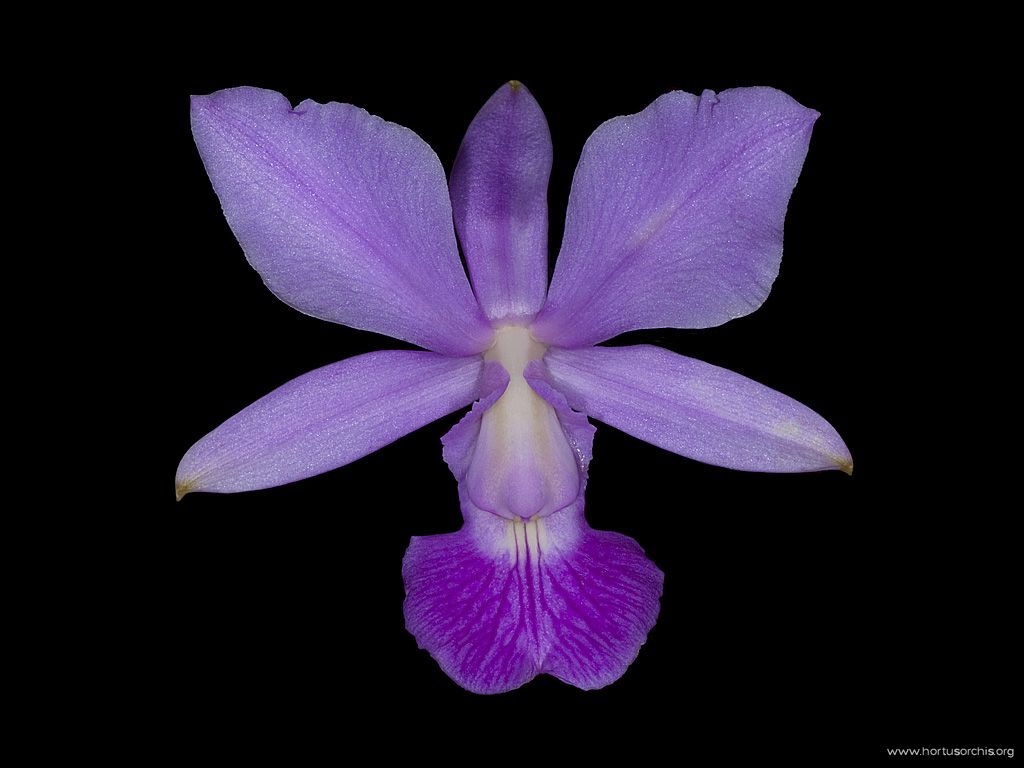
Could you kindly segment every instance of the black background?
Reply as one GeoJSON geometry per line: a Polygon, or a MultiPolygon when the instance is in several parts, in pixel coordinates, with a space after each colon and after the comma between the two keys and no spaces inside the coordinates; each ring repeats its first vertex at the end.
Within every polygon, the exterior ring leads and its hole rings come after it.
{"type": "Polygon", "coordinates": [[[580,747],[675,750],[675,756],[714,755],[820,763],[822,754],[873,762],[886,746],[1001,746],[1009,742],[1008,682],[1011,542],[1002,510],[988,503],[969,462],[930,421],[943,396],[924,365],[931,343],[919,308],[923,286],[912,274],[906,240],[916,186],[912,157],[925,119],[903,90],[922,75],[916,68],[850,62],[825,43],[806,43],[797,62],[725,48],[701,57],[638,50],[627,58],[611,47],[558,52],[548,41],[473,50],[396,47],[375,39],[307,61],[292,48],[211,63],[184,56],[151,79],[149,131],[158,148],[151,265],[161,357],[149,405],[160,417],[152,492],[161,577],[146,603],[155,623],[139,682],[181,740],[207,735],[221,746],[266,738],[342,750],[347,740],[383,728],[376,748],[384,753],[406,739],[457,761],[473,732],[498,753],[580,747]],[[172,485],[177,461],[195,440],[253,400],[301,373],[352,355],[408,345],[304,316],[275,299],[251,270],[224,221],[190,136],[187,95],[245,84],[281,90],[290,100],[348,101],[414,130],[434,148],[448,171],[469,121],[492,92],[511,77],[526,83],[546,112],[556,152],[549,193],[551,261],[557,252],[573,169],[587,135],[608,117],[638,111],[665,91],[771,84],[822,113],[786,220],[786,258],[768,301],[756,313],[711,330],[644,330],[614,343],[653,343],[739,372],[793,396],[825,416],[845,438],[856,463],[852,478],[837,472],[785,476],[740,473],[697,464],[599,425],[586,501],[590,525],[632,535],[666,574],[660,618],[638,659],[621,680],[600,692],[582,692],[545,676],[510,694],[480,698],[455,686],[403,628],[401,560],[410,536],[453,531],[461,524],[454,481],[442,460],[439,439],[460,416],[447,417],[350,466],[290,486],[239,495],[194,494],[175,505],[172,485]]]}

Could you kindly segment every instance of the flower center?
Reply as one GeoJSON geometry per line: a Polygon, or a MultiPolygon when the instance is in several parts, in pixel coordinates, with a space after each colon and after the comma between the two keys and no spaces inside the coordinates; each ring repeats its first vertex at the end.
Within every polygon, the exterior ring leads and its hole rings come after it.
{"type": "Polygon", "coordinates": [[[509,383],[503,395],[483,416],[475,450],[467,476],[470,495],[476,506],[504,517],[529,519],[535,515],[548,515],[571,504],[579,492],[579,472],[574,455],[553,408],[530,387],[523,374],[528,363],[543,356],[547,346],[535,341],[526,327],[508,326],[497,329],[494,344],[484,355],[485,360],[499,362],[509,374],[509,383]]]}
{"type": "Polygon", "coordinates": [[[528,363],[534,360],[541,359],[546,351],[547,347],[534,339],[528,328],[520,326],[505,326],[495,330],[495,340],[492,346],[484,354],[485,361],[497,361],[505,368],[511,379],[523,379],[523,372],[528,363]]]}

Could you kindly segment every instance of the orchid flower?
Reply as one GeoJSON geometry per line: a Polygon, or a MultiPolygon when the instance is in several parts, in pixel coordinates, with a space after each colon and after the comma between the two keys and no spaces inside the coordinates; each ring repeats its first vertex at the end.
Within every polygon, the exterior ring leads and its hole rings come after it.
{"type": "Polygon", "coordinates": [[[295,108],[278,92],[238,87],[191,100],[194,139],[229,223],[250,262],[276,297],[308,315],[409,341],[425,351],[380,351],[343,360],[291,380],[226,421],[189,448],[176,471],[177,496],[196,491],[227,493],[279,486],[342,466],[472,402],[472,409],[442,438],[444,458],[457,480],[464,525],[457,533],[413,538],[403,561],[406,627],[457,684],[478,693],[508,692],[544,672],[583,689],[601,688],[619,678],[635,658],[657,618],[664,576],[630,537],[589,528],[584,517],[584,496],[595,429],[589,417],[689,459],[736,469],[763,472],[852,471],[852,459],[840,436],[821,416],[792,399],[735,373],[653,346],[594,346],[626,331],[649,328],[706,328],[750,313],[764,301],[780,268],[784,214],[805,157],[816,113],[771,87],[665,94],[638,114],[610,119],[589,137],[573,178],[563,240],[551,282],[547,284],[547,188],[553,149],[544,113],[526,87],[511,81],[496,92],[471,122],[447,184],[438,156],[414,132],[347,104],[304,102],[295,108]],[[456,231],[470,279],[460,262],[456,231]]]}

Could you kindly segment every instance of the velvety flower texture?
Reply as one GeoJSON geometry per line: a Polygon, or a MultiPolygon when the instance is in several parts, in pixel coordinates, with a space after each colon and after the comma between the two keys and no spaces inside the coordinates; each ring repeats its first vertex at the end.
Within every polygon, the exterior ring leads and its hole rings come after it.
{"type": "Polygon", "coordinates": [[[458,684],[478,693],[510,691],[543,672],[582,688],[598,688],[616,680],[636,657],[658,615],[663,575],[628,536],[589,529],[584,517],[584,495],[594,432],[588,416],[680,455],[729,468],[771,473],[853,468],[849,452],[831,425],[807,407],[741,375],[652,346],[604,347],[594,345],[633,328],[708,328],[749,313],[764,301],[780,267],[784,213],[802,165],[817,114],[770,87],[665,94],[640,113],[608,120],[587,141],[573,179],[563,240],[551,284],[547,285],[547,185],[552,159],[551,138],[541,109],[527,89],[513,81],[498,90],[470,124],[447,185],[438,156],[413,132],[347,104],[304,102],[295,108],[279,93],[247,87],[192,99],[193,135],[229,223],[249,261],[276,295],[303,313],[406,340],[428,351],[384,351],[354,357],[305,374],[268,394],[199,440],[184,456],[177,471],[177,493],[246,491],[292,482],[351,462],[444,415],[474,403],[467,415],[443,438],[444,458],[457,480],[465,525],[457,533],[413,538],[403,563],[407,628],[458,684]],[[469,282],[460,262],[456,232],[468,267],[469,282]]]}

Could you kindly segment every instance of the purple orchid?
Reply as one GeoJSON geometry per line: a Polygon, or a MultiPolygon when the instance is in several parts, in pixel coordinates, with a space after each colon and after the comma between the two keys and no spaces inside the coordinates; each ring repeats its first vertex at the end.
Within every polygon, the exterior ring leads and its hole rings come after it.
{"type": "Polygon", "coordinates": [[[589,416],[684,457],[729,468],[765,472],[852,471],[852,459],[840,436],[822,417],[785,395],[729,371],[652,346],[602,347],[593,345],[635,328],[707,328],[750,313],[764,301],[780,268],[785,210],[802,165],[817,114],[770,87],[666,94],[638,114],[610,119],[589,137],[573,179],[562,246],[550,286],[547,282],[547,188],[553,150],[544,114],[525,86],[513,81],[498,90],[475,117],[459,150],[448,185],[438,157],[415,133],[348,104],[304,102],[295,108],[277,92],[250,88],[228,89],[192,100],[193,135],[229,223],[249,261],[277,297],[308,315],[400,338],[430,351],[384,351],[362,355],[304,374],[252,404],[191,446],[176,472],[177,497],[193,491],[236,492],[281,485],[340,467],[473,402],[471,411],[443,438],[444,458],[457,480],[464,525],[457,533],[413,538],[403,561],[407,629],[459,685],[478,693],[508,692],[544,672],[586,690],[614,682],[635,659],[658,615],[663,575],[631,537],[589,528],[584,517],[584,497],[594,432],[589,416]],[[460,265],[456,230],[471,280],[460,265]]]}

